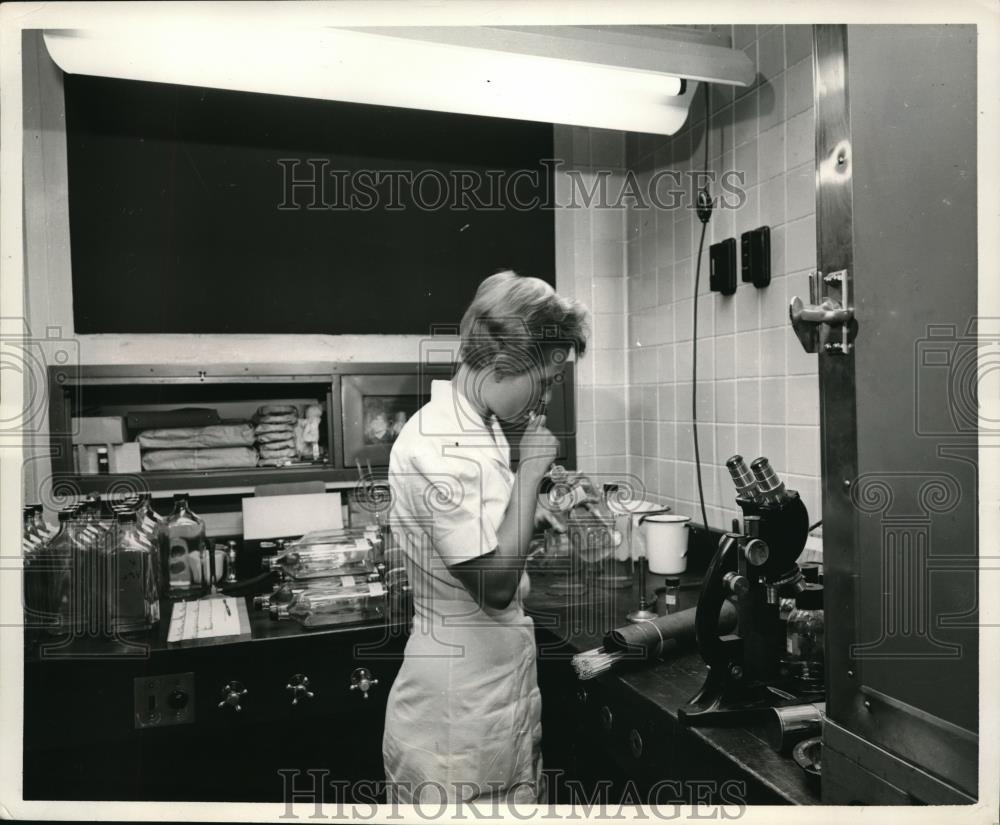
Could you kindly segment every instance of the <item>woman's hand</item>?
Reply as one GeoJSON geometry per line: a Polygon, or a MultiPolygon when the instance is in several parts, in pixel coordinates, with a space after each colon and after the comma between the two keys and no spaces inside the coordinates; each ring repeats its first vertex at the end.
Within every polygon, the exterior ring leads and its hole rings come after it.
{"type": "Polygon", "coordinates": [[[556,458],[558,449],[558,440],[545,426],[546,416],[532,413],[527,426],[524,431],[520,443],[519,461],[521,466],[540,482],[542,478],[556,458]]]}

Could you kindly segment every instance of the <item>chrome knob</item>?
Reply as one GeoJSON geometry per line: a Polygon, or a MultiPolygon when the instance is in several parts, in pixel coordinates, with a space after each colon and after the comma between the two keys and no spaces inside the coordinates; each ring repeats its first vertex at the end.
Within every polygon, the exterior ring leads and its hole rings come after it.
{"type": "Polygon", "coordinates": [[[295,674],[291,678],[285,688],[292,693],[292,705],[297,705],[300,699],[310,699],[314,698],[314,692],[309,689],[310,685],[309,678],[303,674],[295,674]]]}
{"type": "Polygon", "coordinates": [[[234,680],[229,682],[221,689],[220,693],[222,700],[218,703],[217,707],[221,709],[227,706],[233,708],[235,712],[242,712],[241,701],[242,697],[248,692],[241,682],[234,680]]]}
{"type": "Polygon", "coordinates": [[[766,542],[758,538],[753,538],[746,543],[744,547],[744,551],[747,561],[754,566],[761,566],[769,559],[769,547],[766,542]]]}
{"type": "Polygon", "coordinates": [[[746,576],[734,572],[730,572],[725,575],[723,579],[725,585],[731,593],[737,596],[743,596],[750,590],[750,583],[746,576]]]}
{"type": "Polygon", "coordinates": [[[351,683],[349,689],[353,691],[356,690],[360,691],[366,700],[369,692],[371,688],[379,684],[379,680],[373,677],[370,671],[365,668],[357,668],[352,672],[351,679],[351,683]]]}

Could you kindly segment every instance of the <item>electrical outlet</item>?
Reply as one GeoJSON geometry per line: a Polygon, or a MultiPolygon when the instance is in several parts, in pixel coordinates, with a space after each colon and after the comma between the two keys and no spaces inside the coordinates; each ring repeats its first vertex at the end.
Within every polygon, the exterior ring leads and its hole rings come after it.
{"type": "Polygon", "coordinates": [[[734,238],[728,238],[709,247],[710,275],[710,290],[718,292],[724,295],[732,295],[736,290],[737,285],[736,276],[736,242],[734,238]]]}
{"type": "Polygon", "coordinates": [[[194,673],[174,674],[134,678],[134,718],[135,728],[139,729],[171,725],[193,723],[195,713],[194,673]]]}

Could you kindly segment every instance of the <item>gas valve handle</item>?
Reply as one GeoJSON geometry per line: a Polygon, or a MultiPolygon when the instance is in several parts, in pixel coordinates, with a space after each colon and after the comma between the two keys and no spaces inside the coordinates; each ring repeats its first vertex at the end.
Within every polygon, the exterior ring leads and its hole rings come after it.
{"type": "Polygon", "coordinates": [[[291,704],[296,706],[301,698],[310,699],[314,698],[314,693],[310,688],[310,682],[308,677],[303,674],[295,674],[291,678],[286,686],[286,690],[291,691],[293,696],[291,704]]]}
{"type": "Polygon", "coordinates": [[[373,677],[370,671],[365,668],[357,668],[352,672],[351,679],[350,690],[360,690],[363,696],[367,701],[369,690],[373,687],[379,684],[379,680],[373,677]]]}
{"type": "Polygon", "coordinates": [[[242,712],[241,699],[248,691],[240,681],[232,680],[223,687],[220,692],[222,699],[217,706],[220,710],[226,707],[231,707],[236,712],[242,712]]]}

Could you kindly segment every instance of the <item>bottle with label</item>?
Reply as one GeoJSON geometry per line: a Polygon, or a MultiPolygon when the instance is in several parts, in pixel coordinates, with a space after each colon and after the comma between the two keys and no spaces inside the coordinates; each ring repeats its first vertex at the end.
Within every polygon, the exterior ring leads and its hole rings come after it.
{"type": "Polygon", "coordinates": [[[678,611],[678,602],[681,583],[679,576],[667,576],[665,580],[664,601],[665,611],[667,615],[678,611]]]}
{"type": "Polygon", "coordinates": [[[109,631],[120,633],[148,630],[159,622],[159,595],[157,589],[156,565],[157,559],[155,545],[140,528],[134,512],[121,512],[117,520],[117,540],[105,555],[107,584],[105,607],[109,631]]]}
{"type": "Polygon", "coordinates": [[[788,616],[787,627],[786,663],[793,681],[797,687],[805,692],[822,692],[824,688],[824,630],[823,589],[822,585],[807,583],[795,599],[795,607],[788,616]]]}
{"type": "Polygon", "coordinates": [[[172,513],[164,520],[161,532],[162,580],[166,589],[165,596],[171,599],[197,598],[205,594],[206,588],[205,576],[206,531],[205,522],[191,510],[186,493],[174,494],[174,507],[172,513]]]}

